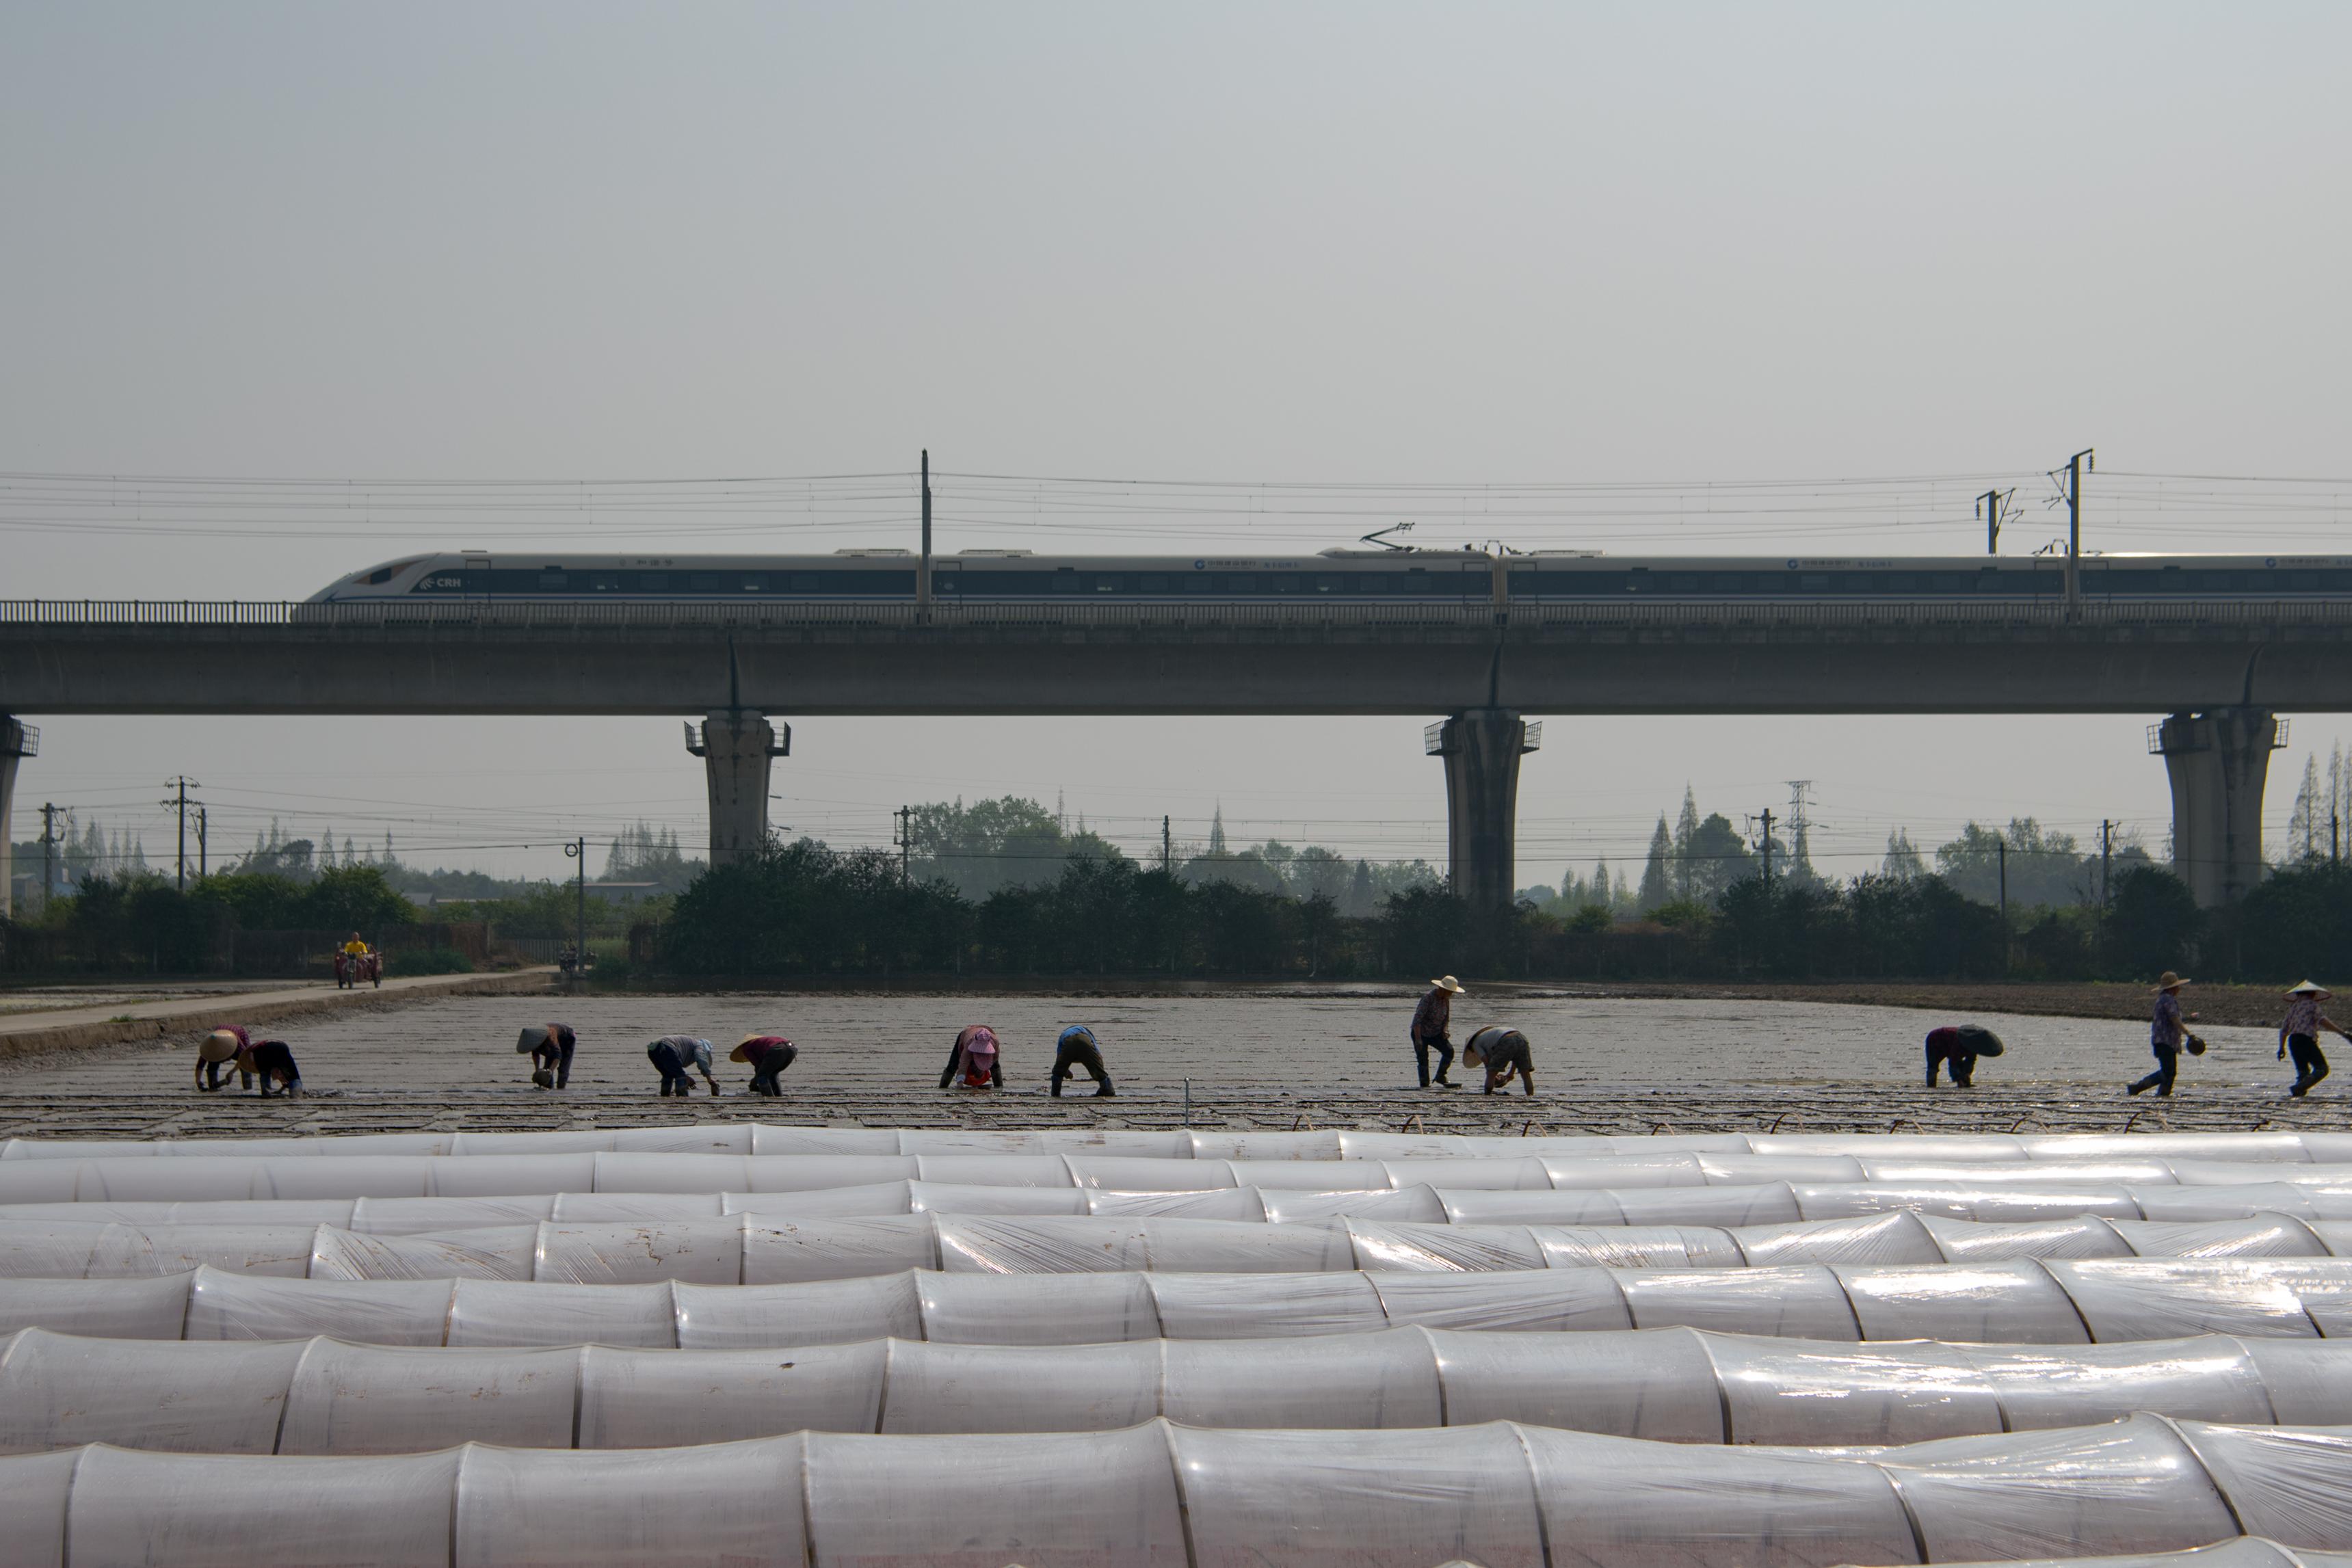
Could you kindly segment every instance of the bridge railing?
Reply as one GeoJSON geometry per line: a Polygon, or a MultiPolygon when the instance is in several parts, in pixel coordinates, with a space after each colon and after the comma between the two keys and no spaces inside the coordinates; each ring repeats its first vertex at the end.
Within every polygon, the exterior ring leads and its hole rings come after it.
{"type": "MultiPolygon", "coordinates": [[[[960,627],[1238,629],[1398,628],[1493,628],[1498,617],[1488,601],[1383,604],[1324,602],[971,603],[936,604],[926,615],[911,604],[703,601],[676,603],[425,601],[327,604],[287,601],[0,600],[0,626],[59,628],[215,627],[313,629],[646,630],[960,627]]],[[[1502,622],[1510,627],[1745,628],[1814,629],[1934,626],[2059,627],[2071,621],[2063,605],[2045,599],[1647,601],[1513,603],[1502,622]]],[[[2166,600],[2086,601],[2072,622],[2086,626],[2352,626],[2352,600],[2166,600]]]]}

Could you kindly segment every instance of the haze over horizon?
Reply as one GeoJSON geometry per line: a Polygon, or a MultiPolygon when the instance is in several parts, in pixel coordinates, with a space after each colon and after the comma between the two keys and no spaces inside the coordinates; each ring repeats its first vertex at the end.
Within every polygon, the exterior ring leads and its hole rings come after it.
{"type": "MultiPolygon", "coordinates": [[[[941,549],[1313,550],[1413,516],[1418,541],[1675,553],[1979,553],[1976,494],[2018,486],[2004,552],[2027,553],[2061,527],[2040,474],[2094,445],[2085,542],[2099,549],[2345,549],[2348,414],[2347,12],[2324,5],[1570,10],[1514,5],[1199,5],[1164,13],[1035,5],[178,7],[123,3],[0,15],[0,182],[11,215],[0,404],[0,598],[301,598],[358,566],[435,548],[777,550],[913,543],[915,454],[932,451],[941,549]]],[[[700,841],[704,782],[673,721],[45,718],[43,752],[20,776],[16,837],[44,800],[163,841],[163,779],[201,779],[221,842],[241,849],[270,818],[443,862],[561,878],[560,841],[646,818],[700,841]]],[[[2084,837],[2112,817],[2161,852],[2169,798],[2141,734],[2157,714],[2083,718],[1553,718],[1522,777],[1519,883],[1633,862],[1685,788],[1738,821],[1813,779],[1815,863],[1843,875],[1875,863],[1895,826],[1929,849],[1968,821],[2030,815],[2084,837]]],[[[887,843],[898,804],[1015,792],[1054,801],[1132,848],[1205,832],[1220,804],[1229,835],[1443,862],[1443,781],[1412,720],[800,719],[775,819],[836,844],[887,843]]],[[[2340,716],[2297,716],[2265,811],[2281,833],[2305,756],[2352,733],[2340,716]]]]}

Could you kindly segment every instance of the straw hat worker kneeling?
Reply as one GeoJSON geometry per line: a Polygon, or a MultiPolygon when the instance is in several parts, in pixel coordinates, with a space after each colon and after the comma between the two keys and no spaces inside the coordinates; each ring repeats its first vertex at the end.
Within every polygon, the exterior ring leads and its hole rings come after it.
{"type": "Polygon", "coordinates": [[[1527,1095],[1534,1094],[1529,1042],[1521,1031],[1503,1026],[1490,1026],[1475,1032],[1463,1048],[1463,1059],[1467,1066],[1485,1068],[1484,1093],[1492,1094],[1517,1076],[1527,1095]]]}

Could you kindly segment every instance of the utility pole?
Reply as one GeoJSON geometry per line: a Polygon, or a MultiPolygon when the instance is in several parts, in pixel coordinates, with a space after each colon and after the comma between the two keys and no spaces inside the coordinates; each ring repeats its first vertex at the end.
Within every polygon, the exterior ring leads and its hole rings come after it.
{"type": "Polygon", "coordinates": [[[54,821],[63,809],[50,803],[44,803],[40,810],[43,821],[42,849],[43,853],[42,896],[43,908],[46,913],[54,895],[56,882],[55,871],[58,849],[54,821]]]}
{"type": "Polygon", "coordinates": [[[2068,548],[2064,561],[2064,596],[2067,618],[2071,620],[2078,617],[2080,610],[2080,545],[2083,474],[2095,469],[2093,449],[2085,449],[2072,455],[2068,460],[2064,497],[2069,515],[2068,548]]]}
{"type": "Polygon", "coordinates": [[[201,784],[188,779],[183,775],[166,782],[167,788],[175,788],[175,797],[166,799],[160,803],[167,807],[177,807],[177,857],[175,887],[184,891],[188,808],[191,804],[187,792],[191,787],[201,788],[201,784]]]}
{"type": "Polygon", "coordinates": [[[911,833],[911,807],[903,805],[893,814],[898,818],[898,827],[894,839],[895,845],[900,849],[902,885],[910,885],[911,875],[910,867],[912,838],[911,833]]]}
{"type": "Polygon", "coordinates": [[[919,620],[928,621],[932,606],[932,502],[929,474],[928,448],[921,454],[920,529],[920,546],[917,586],[917,602],[919,620]]]}
{"type": "Polygon", "coordinates": [[[2115,823],[2104,819],[2100,824],[2101,844],[2101,905],[2103,912],[2111,906],[2111,880],[2112,838],[2115,823]]]}
{"type": "Polygon", "coordinates": [[[1768,806],[1761,814],[1762,831],[1762,878],[1765,890],[1769,895],[1770,884],[1771,830],[1773,818],[1771,810],[1768,806]]]}
{"type": "Polygon", "coordinates": [[[2014,492],[2013,488],[2008,491],[1988,491],[1979,498],[1978,514],[1987,524],[1987,552],[1990,556],[1998,554],[1998,540],[2004,512],[2014,492]]]}
{"type": "Polygon", "coordinates": [[[567,858],[575,858],[579,863],[577,882],[575,959],[573,971],[574,977],[583,977],[587,967],[585,920],[586,857],[584,834],[563,845],[567,858]]]}
{"type": "Polygon", "coordinates": [[[1171,873],[1172,863],[1172,843],[1170,817],[1163,813],[1162,829],[1162,869],[1163,874],[1171,873]]]}
{"type": "Polygon", "coordinates": [[[2005,837],[1997,838],[2000,919],[2003,940],[2003,954],[2002,973],[2007,975],[2009,965],[2010,925],[2007,905],[2006,879],[2006,847],[2005,837]]]}

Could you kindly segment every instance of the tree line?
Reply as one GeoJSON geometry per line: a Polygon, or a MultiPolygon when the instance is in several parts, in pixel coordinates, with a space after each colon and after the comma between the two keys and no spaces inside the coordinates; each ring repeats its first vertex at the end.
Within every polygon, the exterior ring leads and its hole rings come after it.
{"type": "MultiPolygon", "coordinates": [[[[1694,793],[1688,789],[1673,825],[1660,813],[1636,881],[1601,858],[1588,877],[1571,868],[1557,892],[1548,887],[1525,888],[1520,895],[1542,907],[1557,902],[1570,911],[1597,910],[1614,917],[1646,916],[1676,903],[1712,906],[1733,885],[1766,873],[1791,887],[1809,888],[1826,884],[1813,864],[1803,819],[1751,835],[1718,811],[1701,816],[1694,793]]],[[[2116,877],[2156,862],[2135,835],[2120,835],[2103,845],[2086,846],[2071,834],[2045,827],[2030,816],[1990,827],[1970,820],[1955,838],[1925,853],[1904,829],[1891,831],[1877,874],[1889,881],[1910,881],[1935,874],[1969,899],[2019,909],[2101,902],[2109,895],[2116,877]]]]}
{"type": "MultiPolygon", "coordinates": [[[[2168,967],[2268,978],[2352,974],[2352,871],[2320,858],[2276,871],[2232,911],[2200,912],[2180,882],[2139,853],[2096,865],[2067,838],[2022,819],[2000,832],[1971,826],[1936,852],[1933,866],[1899,839],[1881,870],[1840,883],[1812,873],[1800,840],[1773,852],[1773,876],[1722,815],[1700,816],[1689,799],[1622,904],[1560,897],[1482,912],[1452,896],[1423,862],[1375,864],[1272,843],[1232,849],[1221,831],[1163,864],[1139,860],[1031,801],[926,807],[906,852],[837,851],[806,839],[716,871],[678,860],[685,890],[631,908],[589,899],[588,935],[628,950],[611,972],[693,977],[821,976],[1223,976],[1408,978],[1445,972],[1570,978],[2139,978],[2168,967]],[[2008,917],[1979,894],[1987,842],[2011,845],[2008,917]],[[2036,879],[2037,858],[2060,869],[2036,879]]],[[[153,873],[95,876],[6,932],[0,961],[16,972],[200,972],[216,967],[224,932],[359,930],[374,941],[423,917],[376,863],[240,871],[192,879],[184,890],[153,873]]],[[[485,923],[503,936],[572,939],[581,906],[571,883],[515,884],[506,897],[440,904],[434,915],[485,923]]],[[[645,829],[612,855],[671,861],[676,841],[645,829]]],[[[1626,880],[1599,868],[1584,890],[1617,892],[1626,880]]]]}
{"type": "Polygon", "coordinates": [[[945,879],[914,880],[898,856],[877,850],[837,852],[804,840],[706,873],[676,900],[665,918],[633,930],[629,963],[643,974],[702,978],[848,976],[1192,976],[1413,978],[1447,971],[1511,977],[1852,979],[2138,979],[2192,963],[2215,978],[2352,972],[2352,872],[2325,864],[2275,874],[2231,912],[2200,912],[2181,881],[2156,866],[2136,865],[2116,878],[2105,904],[2043,906],[2003,916],[1937,874],[1765,882],[1759,869],[1707,899],[1672,900],[1639,921],[1518,904],[1503,911],[1477,911],[1434,884],[1388,893],[1372,915],[1348,915],[1325,893],[1298,897],[1140,863],[1109,847],[1066,860],[1050,882],[1002,885],[975,901],[945,879]]]}

